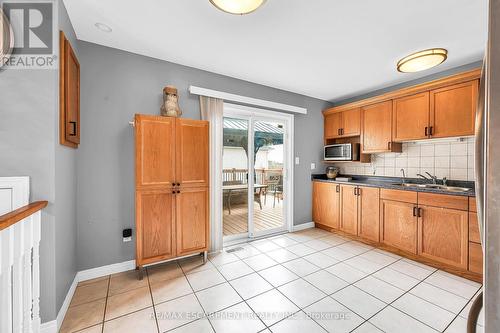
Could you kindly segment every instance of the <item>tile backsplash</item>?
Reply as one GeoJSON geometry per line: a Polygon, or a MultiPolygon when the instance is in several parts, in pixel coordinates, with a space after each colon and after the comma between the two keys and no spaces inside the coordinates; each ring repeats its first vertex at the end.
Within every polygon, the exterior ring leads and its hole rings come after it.
{"type": "Polygon", "coordinates": [[[407,177],[416,178],[418,173],[424,174],[427,172],[440,178],[444,177],[455,180],[465,180],[474,181],[474,137],[467,138],[439,139],[403,143],[402,153],[389,153],[373,154],[371,163],[350,162],[338,163],[334,165],[341,169],[341,173],[346,174],[388,176],[402,176],[401,169],[404,169],[407,177]]]}

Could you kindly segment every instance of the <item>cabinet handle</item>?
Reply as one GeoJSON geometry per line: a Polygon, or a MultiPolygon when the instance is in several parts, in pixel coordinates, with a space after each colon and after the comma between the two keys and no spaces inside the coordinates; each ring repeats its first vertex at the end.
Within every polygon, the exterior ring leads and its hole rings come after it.
{"type": "Polygon", "coordinates": [[[344,135],[344,130],[345,129],[341,128],[341,135],[344,135]]]}
{"type": "Polygon", "coordinates": [[[417,213],[417,217],[422,217],[423,208],[422,210],[422,208],[418,208],[417,213]]]}
{"type": "Polygon", "coordinates": [[[388,142],[388,150],[390,151],[391,150],[392,142],[388,142]]]}
{"type": "Polygon", "coordinates": [[[357,190],[357,195],[360,196],[361,194],[361,188],[358,187],[357,190]]]}
{"type": "Polygon", "coordinates": [[[180,190],[177,190],[176,193],[180,193],[180,190]]]}
{"type": "Polygon", "coordinates": [[[339,133],[341,133],[341,129],[339,128],[337,132],[338,135],[342,135],[339,133]]]}
{"type": "Polygon", "coordinates": [[[413,216],[416,217],[417,217],[417,211],[418,209],[415,205],[413,208],[413,216]]]}
{"type": "Polygon", "coordinates": [[[336,185],[336,192],[339,193],[340,191],[340,185],[336,185]]]}
{"type": "Polygon", "coordinates": [[[357,189],[358,188],[354,187],[354,194],[356,197],[357,193],[357,189]]]}
{"type": "Polygon", "coordinates": [[[180,186],[182,184],[178,183],[177,182],[177,186],[180,186]]]}
{"type": "Polygon", "coordinates": [[[69,122],[72,126],[72,133],[69,134],[69,136],[76,136],[76,122],[74,121],[69,121],[69,122]]]}
{"type": "Polygon", "coordinates": [[[426,125],[424,132],[425,134],[423,135],[428,136],[428,128],[426,125]]]}
{"type": "Polygon", "coordinates": [[[430,126],[429,129],[429,135],[432,136],[433,134],[433,126],[430,126]]]}
{"type": "Polygon", "coordinates": [[[173,189],[172,194],[175,194],[177,192],[174,190],[173,189]]]}

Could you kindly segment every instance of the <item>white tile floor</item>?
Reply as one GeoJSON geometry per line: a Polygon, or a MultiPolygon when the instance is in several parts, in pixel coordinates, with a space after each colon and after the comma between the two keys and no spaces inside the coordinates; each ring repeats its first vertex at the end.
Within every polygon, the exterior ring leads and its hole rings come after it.
{"type": "MultiPolygon", "coordinates": [[[[134,283],[133,290],[123,294],[131,304],[123,304],[120,311],[113,312],[113,296],[108,297],[108,307],[102,327],[104,332],[235,332],[305,332],[309,333],[320,332],[389,332],[436,332],[457,333],[466,331],[466,321],[471,300],[482,285],[398,256],[318,229],[309,229],[300,232],[278,236],[256,242],[241,244],[225,250],[243,249],[209,256],[209,262],[202,264],[200,257],[187,259],[148,269],[146,282],[128,278],[128,283],[134,283]],[[148,280],[153,301],[144,298],[145,304],[138,303],[147,292],[148,280]]],[[[113,288],[119,288],[121,283],[110,283],[110,296],[113,288]]],[[[129,275],[119,275],[110,279],[124,278],[129,275]]],[[[478,326],[478,332],[482,332],[484,327],[478,326]]],[[[100,325],[94,327],[100,332],[100,325]]],[[[484,321],[480,317],[479,326],[484,321]]]]}
{"type": "MultiPolygon", "coordinates": [[[[362,243],[346,239],[318,229],[310,229],[301,232],[273,237],[265,240],[232,246],[241,250],[232,253],[241,260],[228,262],[226,253],[209,258],[226,280],[239,297],[229,297],[236,304],[245,304],[245,308],[234,308],[236,312],[246,312],[249,308],[271,332],[277,332],[464,332],[467,313],[464,309],[481,286],[476,283],[366,245],[362,243]],[[233,267],[234,271],[228,274],[223,273],[233,267]],[[243,269],[242,263],[246,264],[250,270],[243,269]]],[[[232,326],[222,321],[212,327],[217,332],[226,332],[225,327],[238,327],[238,331],[253,332],[266,327],[255,324],[232,326]]],[[[227,305],[225,293],[215,293],[223,304],[227,305]]],[[[203,309],[210,312],[211,308],[207,309],[200,298],[203,309]]]]}

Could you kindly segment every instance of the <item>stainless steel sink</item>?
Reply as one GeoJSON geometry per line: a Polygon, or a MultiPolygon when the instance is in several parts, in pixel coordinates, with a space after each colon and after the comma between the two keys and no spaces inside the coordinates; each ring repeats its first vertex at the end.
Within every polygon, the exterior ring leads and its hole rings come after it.
{"type": "Polygon", "coordinates": [[[472,190],[469,188],[458,187],[441,185],[435,184],[425,184],[405,183],[396,183],[398,184],[393,184],[393,185],[405,187],[424,188],[432,188],[450,192],[458,192],[456,193],[463,192],[467,192],[472,190]]]}

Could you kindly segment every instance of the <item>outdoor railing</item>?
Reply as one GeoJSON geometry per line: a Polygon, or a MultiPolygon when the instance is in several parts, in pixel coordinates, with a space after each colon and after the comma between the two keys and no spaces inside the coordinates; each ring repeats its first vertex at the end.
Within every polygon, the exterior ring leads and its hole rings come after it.
{"type": "MultiPolygon", "coordinates": [[[[276,181],[274,180],[270,180],[272,174],[273,177],[282,175],[282,169],[274,169],[256,168],[255,171],[256,178],[255,183],[260,184],[268,184],[272,187],[276,181]]],[[[247,183],[247,177],[248,169],[240,169],[232,168],[230,169],[223,169],[223,182],[230,182],[234,183],[239,182],[244,184],[247,183]]]]}
{"type": "Polygon", "coordinates": [[[41,209],[47,206],[47,201],[38,201],[15,210],[0,217],[0,333],[25,332],[25,333],[40,332],[39,298],[40,294],[39,249],[41,234],[41,209]]]}

